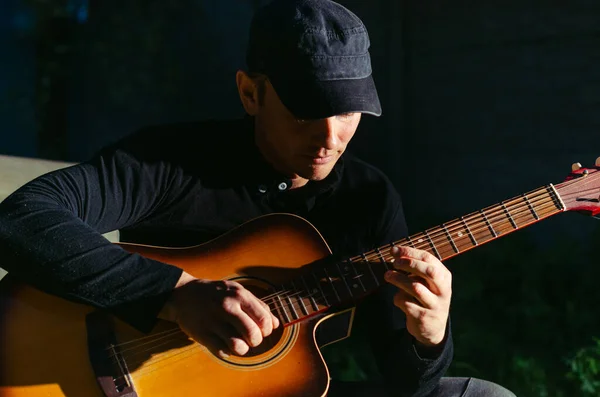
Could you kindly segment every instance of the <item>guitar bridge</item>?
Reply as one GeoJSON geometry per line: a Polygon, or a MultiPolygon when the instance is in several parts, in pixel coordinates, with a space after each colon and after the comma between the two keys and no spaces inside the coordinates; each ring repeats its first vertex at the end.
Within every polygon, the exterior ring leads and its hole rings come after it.
{"type": "Polygon", "coordinates": [[[94,371],[98,383],[102,391],[106,397],[137,397],[125,360],[118,349],[112,322],[110,316],[100,311],[96,311],[86,315],[86,324],[88,339],[88,349],[90,361],[94,371]]]}

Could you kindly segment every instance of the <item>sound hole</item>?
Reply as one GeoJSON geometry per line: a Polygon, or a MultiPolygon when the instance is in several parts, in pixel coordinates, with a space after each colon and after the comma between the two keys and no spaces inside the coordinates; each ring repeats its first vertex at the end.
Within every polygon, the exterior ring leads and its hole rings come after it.
{"type": "MultiPolygon", "coordinates": [[[[284,331],[283,321],[280,320],[280,324],[278,328],[274,329],[271,335],[263,339],[262,343],[256,347],[252,348],[243,356],[238,356],[248,358],[258,356],[267,353],[278,345],[282,339],[284,331]]],[[[242,285],[256,296],[262,298],[271,294],[269,287],[266,283],[251,279],[244,280],[235,280],[242,284],[242,285]]],[[[276,312],[272,313],[277,316],[276,312]]]]}

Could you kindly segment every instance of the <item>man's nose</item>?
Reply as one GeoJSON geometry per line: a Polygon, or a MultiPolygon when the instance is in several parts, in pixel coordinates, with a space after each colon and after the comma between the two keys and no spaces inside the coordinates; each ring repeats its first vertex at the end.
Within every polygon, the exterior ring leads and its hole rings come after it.
{"type": "Polygon", "coordinates": [[[321,119],[316,127],[316,143],[321,147],[331,150],[337,148],[339,142],[337,121],[334,116],[329,118],[321,119]]]}

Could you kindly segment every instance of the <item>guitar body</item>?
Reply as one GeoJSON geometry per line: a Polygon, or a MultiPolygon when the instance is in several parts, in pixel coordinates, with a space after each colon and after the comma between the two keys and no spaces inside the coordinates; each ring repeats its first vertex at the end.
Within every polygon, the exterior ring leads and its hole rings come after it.
{"type": "MultiPolygon", "coordinates": [[[[320,314],[284,327],[279,327],[278,332],[244,357],[232,356],[222,359],[188,338],[173,324],[161,321],[150,334],[143,334],[112,316],[97,316],[109,318],[97,329],[86,325],[92,314],[100,314],[90,307],[61,299],[12,280],[9,275],[0,284],[0,397],[81,397],[105,396],[96,377],[114,377],[114,368],[123,368],[123,378],[114,381],[122,386],[114,391],[113,396],[266,396],[323,396],[328,392],[329,374],[315,341],[315,328],[328,317],[320,314]],[[118,353],[109,366],[93,365],[94,354],[106,355],[106,346],[92,353],[88,340],[90,333],[107,331],[114,337],[114,350],[108,356],[118,353]]],[[[211,279],[234,279],[259,295],[268,296],[269,283],[280,284],[294,276],[302,266],[329,255],[330,250],[317,230],[302,218],[289,215],[278,214],[257,218],[208,243],[188,248],[165,248],[139,245],[119,244],[126,250],[178,266],[196,277],[211,279]]]]}

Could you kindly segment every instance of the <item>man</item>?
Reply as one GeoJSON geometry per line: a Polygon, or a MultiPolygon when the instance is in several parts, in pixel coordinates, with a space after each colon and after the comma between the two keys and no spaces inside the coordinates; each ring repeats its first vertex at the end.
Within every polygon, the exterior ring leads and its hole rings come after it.
{"type": "MultiPolygon", "coordinates": [[[[371,73],[368,33],[359,18],[341,5],[328,0],[275,0],[256,14],[251,27],[247,58],[249,71],[238,71],[236,81],[246,117],[239,120],[205,122],[149,127],[104,150],[88,162],[40,177],[18,190],[0,205],[0,255],[8,271],[50,293],[110,310],[141,331],[149,331],[159,318],[176,322],[189,336],[223,355],[243,355],[281,325],[269,308],[237,282],[199,279],[171,265],[130,254],[105,240],[100,233],[120,229],[122,240],[158,245],[187,246],[207,241],[257,216],[275,212],[295,213],[309,220],[322,234],[336,256],[348,257],[400,239],[407,234],[400,198],[388,179],[379,170],[344,153],[364,114],[380,116],[381,108],[371,73]]],[[[448,315],[451,295],[451,274],[439,260],[425,251],[399,246],[394,253],[394,269],[385,276],[389,284],[358,307],[358,318],[371,323],[368,347],[373,352],[384,381],[382,385],[345,385],[334,380],[329,395],[358,395],[362,386],[366,395],[437,396],[508,396],[513,394],[494,384],[478,380],[441,378],[450,364],[453,347],[448,315]]]]}

